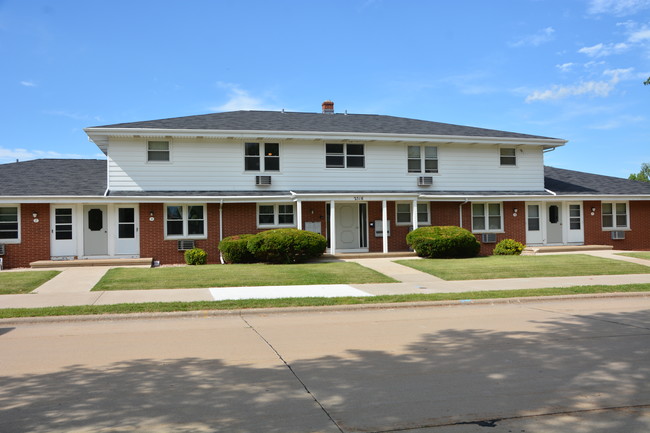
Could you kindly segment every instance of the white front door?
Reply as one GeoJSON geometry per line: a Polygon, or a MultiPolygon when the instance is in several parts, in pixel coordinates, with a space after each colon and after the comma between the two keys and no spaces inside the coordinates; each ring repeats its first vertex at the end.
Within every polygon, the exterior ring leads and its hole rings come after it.
{"type": "Polygon", "coordinates": [[[549,244],[562,244],[563,242],[562,206],[562,203],[547,203],[547,210],[546,220],[547,242],[549,244]]]}
{"type": "Polygon", "coordinates": [[[359,207],[357,203],[337,203],[335,206],[335,211],[336,249],[360,249],[359,221],[359,215],[358,213],[359,207]]]}
{"type": "Polygon", "coordinates": [[[542,226],[542,208],[540,203],[526,203],[526,244],[531,245],[540,245],[544,243],[543,227],[542,226]]]}
{"type": "Polygon", "coordinates": [[[115,242],[115,255],[131,255],[135,256],[139,254],[139,239],[138,210],[137,206],[129,205],[117,205],[115,211],[117,227],[116,228],[117,236],[115,242]]]}
{"type": "Polygon", "coordinates": [[[87,205],[83,207],[84,247],[84,256],[95,256],[108,255],[108,238],[107,215],[107,207],[104,205],[87,205]]]}
{"type": "Polygon", "coordinates": [[[77,255],[76,220],[75,208],[70,205],[57,205],[51,207],[51,252],[50,254],[52,258],[67,257],[72,257],[77,255]]]}
{"type": "Polygon", "coordinates": [[[583,217],[582,212],[582,203],[568,203],[568,220],[569,218],[568,241],[570,243],[584,243],[583,217]]]}

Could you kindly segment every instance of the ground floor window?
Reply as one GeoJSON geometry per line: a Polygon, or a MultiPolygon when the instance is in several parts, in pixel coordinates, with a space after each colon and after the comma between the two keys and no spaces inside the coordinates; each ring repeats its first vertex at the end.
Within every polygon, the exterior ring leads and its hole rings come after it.
{"type": "MultiPolygon", "coordinates": [[[[412,207],[412,203],[405,202],[403,203],[396,203],[396,221],[397,225],[412,225],[412,218],[411,213],[412,207]]],[[[430,220],[429,207],[428,203],[417,203],[417,218],[418,224],[425,225],[430,225],[430,220]]]]}
{"type": "Polygon", "coordinates": [[[502,217],[502,208],[501,203],[472,203],[472,230],[475,232],[498,232],[503,230],[502,217]]]}
{"type": "Polygon", "coordinates": [[[18,207],[2,206],[4,207],[0,207],[0,240],[4,241],[9,240],[19,240],[19,214],[18,207]]]}
{"type": "Polygon", "coordinates": [[[611,203],[602,202],[602,225],[603,229],[625,229],[629,228],[628,212],[627,207],[627,203],[623,202],[611,203]]]}
{"type": "Polygon", "coordinates": [[[291,227],[295,226],[295,216],[294,203],[288,204],[259,204],[257,208],[257,221],[259,227],[291,227]]]}
{"type": "Polygon", "coordinates": [[[171,238],[202,238],[206,237],[206,214],[204,205],[167,205],[165,215],[165,236],[171,238]]]}

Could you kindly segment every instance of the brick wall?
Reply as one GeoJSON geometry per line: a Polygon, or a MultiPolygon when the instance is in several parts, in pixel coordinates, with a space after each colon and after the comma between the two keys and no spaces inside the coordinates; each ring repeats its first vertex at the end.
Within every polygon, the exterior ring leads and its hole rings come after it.
{"type": "Polygon", "coordinates": [[[3,258],[3,265],[5,268],[28,267],[31,262],[39,260],[50,260],[50,208],[49,204],[22,204],[20,207],[20,218],[21,240],[21,244],[6,244],[6,252],[3,258]],[[38,218],[39,222],[35,223],[32,215],[34,211],[38,213],[38,218]]]}
{"type": "Polygon", "coordinates": [[[650,201],[630,201],[628,210],[630,219],[630,231],[625,231],[626,237],[624,240],[611,240],[611,231],[602,231],[601,210],[602,206],[600,201],[585,201],[583,205],[585,238],[585,244],[602,245],[611,245],[618,250],[650,250],[650,201]],[[595,208],[594,216],[591,215],[591,208],[595,208]]]}

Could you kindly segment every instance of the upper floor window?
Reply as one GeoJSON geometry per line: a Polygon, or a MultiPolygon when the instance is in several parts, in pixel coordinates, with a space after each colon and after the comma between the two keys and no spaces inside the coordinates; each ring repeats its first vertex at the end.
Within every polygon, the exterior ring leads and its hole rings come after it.
{"type": "Polygon", "coordinates": [[[408,173],[438,173],[438,164],[437,147],[433,146],[408,146],[408,173]]]}
{"type": "Polygon", "coordinates": [[[516,166],[516,148],[500,148],[500,166],[516,166]]]}
{"type": "MultiPolygon", "coordinates": [[[[412,203],[396,203],[396,225],[412,225],[412,218],[411,214],[412,208],[412,203]]],[[[417,218],[418,224],[425,225],[430,225],[429,208],[428,203],[417,203],[417,218]]]]}
{"type": "Polygon", "coordinates": [[[627,228],[629,227],[628,218],[627,203],[623,202],[616,203],[602,203],[602,225],[603,229],[616,229],[627,228]]]}
{"type": "Polygon", "coordinates": [[[280,167],[279,143],[258,143],[250,142],[245,144],[245,171],[279,171],[280,167]]]}
{"type": "Polygon", "coordinates": [[[175,238],[204,238],[206,235],[206,228],[205,205],[167,205],[165,218],[166,222],[165,227],[165,233],[166,237],[175,238]]]}
{"type": "Polygon", "coordinates": [[[0,207],[0,240],[4,241],[9,240],[19,240],[19,214],[18,207],[10,207],[12,206],[4,207],[0,207]]]}
{"type": "Polygon", "coordinates": [[[170,145],[169,141],[148,141],[147,146],[147,162],[170,162],[170,145]]]}
{"type": "Polygon", "coordinates": [[[294,205],[292,204],[259,204],[257,209],[258,217],[258,226],[261,227],[282,226],[286,227],[295,225],[295,218],[294,205]]]}
{"type": "Polygon", "coordinates": [[[502,231],[502,218],[501,203],[472,203],[472,230],[476,232],[493,232],[502,231]]]}
{"type": "Polygon", "coordinates": [[[364,144],[348,144],[326,143],[326,168],[364,168],[365,166],[364,144]]]}

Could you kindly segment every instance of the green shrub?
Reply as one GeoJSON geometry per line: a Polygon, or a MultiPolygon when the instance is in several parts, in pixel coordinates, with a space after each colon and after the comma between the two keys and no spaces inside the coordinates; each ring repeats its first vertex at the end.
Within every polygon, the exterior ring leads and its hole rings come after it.
{"type": "Polygon", "coordinates": [[[259,261],[269,263],[300,263],[321,256],[325,250],[326,246],[326,239],[317,233],[295,229],[276,229],[259,233],[250,238],[248,242],[248,249],[259,261]]]}
{"type": "Polygon", "coordinates": [[[207,253],[202,249],[198,248],[195,248],[185,251],[184,255],[185,261],[188,265],[203,265],[207,263],[207,253]]]}
{"type": "Polygon", "coordinates": [[[243,234],[227,237],[222,239],[218,246],[218,247],[222,254],[224,259],[228,263],[254,263],[257,261],[253,253],[250,252],[248,248],[248,241],[256,235],[248,234],[243,234]]]}
{"type": "Polygon", "coordinates": [[[433,258],[463,258],[474,257],[478,255],[480,248],[480,244],[472,233],[465,229],[455,226],[433,226],[419,228],[409,233],[406,238],[407,244],[416,251],[420,257],[433,258]]]}
{"type": "Polygon", "coordinates": [[[504,239],[497,244],[493,251],[493,255],[520,255],[525,247],[523,244],[512,239],[504,239]]]}

